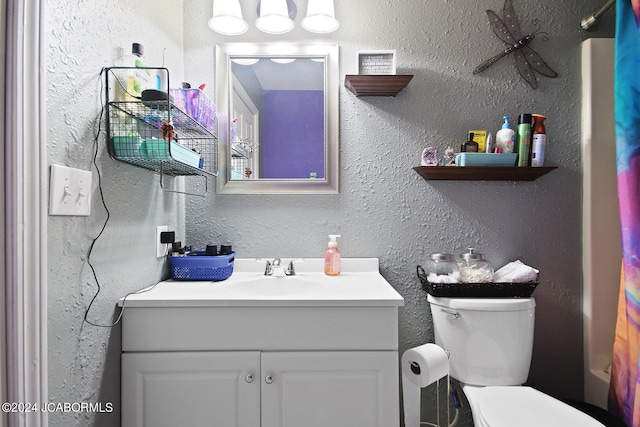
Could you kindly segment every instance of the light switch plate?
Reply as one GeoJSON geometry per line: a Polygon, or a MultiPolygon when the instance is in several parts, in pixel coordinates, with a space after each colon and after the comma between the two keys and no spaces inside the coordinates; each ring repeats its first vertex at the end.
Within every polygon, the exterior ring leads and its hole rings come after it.
{"type": "Polygon", "coordinates": [[[91,171],[82,170],[53,164],[51,168],[49,195],[49,215],[64,215],[89,216],[91,211],[91,199],[92,177],[91,171]]]}

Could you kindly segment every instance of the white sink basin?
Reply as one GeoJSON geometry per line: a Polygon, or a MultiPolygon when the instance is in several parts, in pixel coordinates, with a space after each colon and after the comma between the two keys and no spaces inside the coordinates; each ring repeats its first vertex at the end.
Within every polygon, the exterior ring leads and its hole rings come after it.
{"type": "Polygon", "coordinates": [[[267,276],[262,276],[250,279],[239,278],[236,280],[230,280],[226,285],[233,287],[235,292],[256,296],[279,296],[308,294],[321,292],[327,285],[319,280],[310,280],[301,275],[281,277],[267,276]]]}
{"type": "MultiPolygon", "coordinates": [[[[203,281],[164,281],[142,292],[129,295],[126,299],[125,307],[180,307],[297,306],[400,306],[404,303],[403,299],[379,272],[378,260],[374,258],[342,259],[342,273],[338,276],[328,276],[323,273],[324,259],[314,258],[295,263],[296,275],[281,277],[264,275],[265,263],[250,259],[235,258],[233,274],[226,280],[217,282],[203,281]]],[[[283,265],[288,265],[289,260],[283,259],[283,265]]],[[[123,299],[118,303],[123,304],[123,299]]]]}

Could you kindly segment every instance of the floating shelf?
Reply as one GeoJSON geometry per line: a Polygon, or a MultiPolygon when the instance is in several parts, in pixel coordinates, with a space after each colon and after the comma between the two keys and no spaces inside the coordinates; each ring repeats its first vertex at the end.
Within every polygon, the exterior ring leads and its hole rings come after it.
{"type": "Polygon", "coordinates": [[[533,181],[557,168],[556,166],[536,167],[517,167],[473,166],[419,166],[412,168],[426,180],[469,180],[500,181],[533,181]]]}
{"type": "Polygon", "coordinates": [[[409,82],[413,77],[413,75],[345,75],[345,86],[357,96],[395,96],[406,87],[409,82]]]}

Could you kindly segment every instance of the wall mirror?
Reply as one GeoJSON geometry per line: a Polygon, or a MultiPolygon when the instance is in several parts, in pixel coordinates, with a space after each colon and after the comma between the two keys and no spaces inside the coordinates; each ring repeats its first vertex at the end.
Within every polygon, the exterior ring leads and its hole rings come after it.
{"type": "Polygon", "coordinates": [[[215,58],[216,102],[219,118],[219,173],[216,184],[217,193],[226,194],[338,194],[339,160],[339,63],[338,45],[275,43],[268,44],[232,43],[216,46],[215,58]]]}

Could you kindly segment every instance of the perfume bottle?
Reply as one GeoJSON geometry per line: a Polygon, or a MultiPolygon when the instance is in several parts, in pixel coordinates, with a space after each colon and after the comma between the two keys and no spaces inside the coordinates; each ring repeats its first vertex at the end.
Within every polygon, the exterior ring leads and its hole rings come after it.
{"type": "Polygon", "coordinates": [[[478,152],[479,147],[477,142],[473,141],[474,136],[474,132],[470,132],[468,136],[468,138],[467,142],[463,143],[461,146],[461,152],[478,152]]]}

